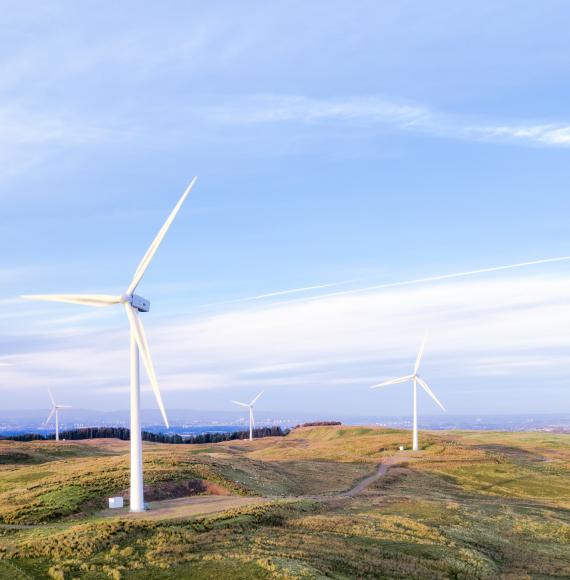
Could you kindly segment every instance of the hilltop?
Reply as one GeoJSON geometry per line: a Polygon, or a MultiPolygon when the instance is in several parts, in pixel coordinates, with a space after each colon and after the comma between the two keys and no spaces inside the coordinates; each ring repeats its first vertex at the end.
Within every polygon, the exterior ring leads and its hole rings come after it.
{"type": "Polygon", "coordinates": [[[106,439],[66,442],[0,442],[0,576],[45,578],[255,578],[384,577],[399,578],[570,577],[570,436],[561,434],[481,432],[423,432],[421,452],[398,452],[399,445],[408,443],[410,432],[366,427],[323,426],[297,428],[285,437],[201,445],[171,445],[145,443],[145,481],[152,510],[138,518],[105,510],[105,498],[128,489],[128,442],[106,439]],[[380,463],[385,465],[381,477],[374,476],[380,463]]]}

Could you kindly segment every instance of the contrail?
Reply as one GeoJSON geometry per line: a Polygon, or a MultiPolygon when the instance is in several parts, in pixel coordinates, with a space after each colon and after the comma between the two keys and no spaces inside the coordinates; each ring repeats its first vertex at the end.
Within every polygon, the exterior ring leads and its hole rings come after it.
{"type": "MultiPolygon", "coordinates": [[[[467,271],[415,279],[411,280],[381,284],[343,291],[320,294],[298,299],[300,301],[310,301],[333,296],[338,296],[364,292],[368,291],[433,282],[494,272],[550,263],[566,261],[570,261],[570,256],[563,256],[561,257],[549,258],[512,264],[467,271]]],[[[202,305],[201,307],[205,307],[254,301],[277,297],[297,293],[301,293],[324,288],[328,288],[353,283],[355,280],[346,281],[316,285],[273,292],[229,301],[202,305]]]]}
{"type": "Polygon", "coordinates": [[[444,280],[481,274],[536,265],[570,260],[570,256],[559,257],[530,261],[513,264],[480,269],[462,272],[428,277],[405,281],[375,285],[362,288],[344,291],[325,294],[309,298],[309,300],[330,296],[334,296],[350,294],[394,287],[404,286],[444,280]]]}
{"type": "Polygon", "coordinates": [[[278,291],[237,299],[200,305],[199,308],[205,308],[215,306],[225,305],[253,301],[296,293],[306,292],[326,288],[335,287],[348,284],[355,282],[355,280],[349,280],[347,281],[337,282],[290,289],[278,291]]]}
{"type": "Polygon", "coordinates": [[[352,279],[351,281],[347,281],[317,285],[279,291],[274,292],[235,300],[234,302],[244,302],[273,297],[315,290],[325,288],[332,287],[349,284],[354,282],[352,279]]]}

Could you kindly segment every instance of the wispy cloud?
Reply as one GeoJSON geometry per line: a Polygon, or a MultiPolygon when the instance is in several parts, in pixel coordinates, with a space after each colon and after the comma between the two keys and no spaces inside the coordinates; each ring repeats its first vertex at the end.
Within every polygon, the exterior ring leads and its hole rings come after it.
{"type": "Polygon", "coordinates": [[[433,115],[427,108],[410,104],[402,104],[378,98],[354,98],[321,100],[300,96],[259,95],[261,96],[235,96],[230,104],[220,104],[207,107],[211,118],[217,122],[232,124],[248,124],[290,121],[313,122],[332,120],[355,122],[364,120],[397,124],[407,126],[427,122],[433,115]]]}
{"type": "Polygon", "coordinates": [[[41,113],[31,108],[25,108],[13,106],[0,108],[0,125],[3,129],[0,133],[0,142],[12,145],[34,145],[51,144],[74,145],[109,140],[112,132],[114,138],[118,138],[117,131],[111,131],[96,123],[90,123],[84,118],[77,118],[61,113],[41,113]]]}
{"type": "Polygon", "coordinates": [[[292,122],[316,125],[320,123],[341,123],[373,128],[383,125],[395,129],[418,132],[436,137],[466,140],[520,143],[557,147],[570,146],[570,121],[551,123],[518,122],[506,123],[502,120],[492,123],[484,121],[474,122],[472,117],[438,111],[425,105],[377,96],[319,99],[293,95],[252,95],[232,97],[231,101],[207,106],[203,110],[210,120],[221,124],[241,125],[292,122]]]}
{"type": "Polygon", "coordinates": [[[540,145],[565,147],[570,145],[570,124],[564,124],[559,124],[516,125],[508,126],[467,126],[460,129],[462,134],[469,138],[485,140],[502,140],[527,142],[540,145]]]}
{"type": "Polygon", "coordinates": [[[133,138],[136,129],[120,121],[102,118],[91,118],[83,114],[57,111],[41,106],[24,105],[17,103],[0,108],[0,168],[3,179],[17,176],[35,166],[73,147],[98,146],[105,144],[126,142],[133,138]]]}
{"type": "MultiPolygon", "coordinates": [[[[566,289],[570,284],[570,277],[526,277],[506,280],[450,281],[438,286],[415,286],[403,289],[348,295],[322,297],[310,303],[279,303],[256,309],[236,310],[194,319],[175,318],[162,324],[149,317],[146,327],[161,383],[166,395],[205,389],[243,389],[262,384],[277,391],[301,390],[316,393],[337,388],[354,393],[367,388],[372,377],[378,380],[400,373],[412,364],[423,330],[430,329],[430,340],[426,351],[425,368],[442,398],[460,396],[462,382],[476,378],[482,390],[491,389],[500,382],[557,384],[570,363],[568,329],[570,314],[566,289]]],[[[91,393],[127,389],[127,331],[89,332],[73,337],[49,335],[39,336],[36,345],[9,357],[14,366],[4,370],[0,387],[24,391],[48,384],[59,385],[67,398],[74,393],[77,399],[87,386],[91,393]]],[[[459,403],[453,411],[465,411],[459,403]]]]}

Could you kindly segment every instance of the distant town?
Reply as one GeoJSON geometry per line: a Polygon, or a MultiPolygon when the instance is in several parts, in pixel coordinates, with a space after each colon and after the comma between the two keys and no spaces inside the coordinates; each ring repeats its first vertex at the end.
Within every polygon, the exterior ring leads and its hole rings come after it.
{"type": "MultiPolygon", "coordinates": [[[[509,431],[538,431],[558,433],[570,433],[570,413],[556,414],[471,415],[423,416],[421,422],[422,428],[430,430],[486,430],[509,431]]],[[[230,412],[179,410],[172,414],[170,429],[161,424],[158,412],[153,410],[142,411],[142,425],[146,431],[155,433],[176,434],[186,437],[208,432],[212,433],[231,432],[247,427],[247,419],[243,414],[230,412]]],[[[257,426],[275,426],[290,428],[308,421],[340,421],[346,425],[372,425],[381,427],[411,429],[412,425],[411,418],[403,416],[341,416],[311,413],[282,415],[275,413],[260,411],[256,419],[257,426]]],[[[54,432],[54,424],[45,425],[45,410],[14,410],[0,412],[0,437],[26,433],[49,434],[54,432]]],[[[110,412],[79,409],[72,409],[61,418],[61,429],[79,429],[89,427],[129,427],[129,415],[127,410],[110,412]]]]}

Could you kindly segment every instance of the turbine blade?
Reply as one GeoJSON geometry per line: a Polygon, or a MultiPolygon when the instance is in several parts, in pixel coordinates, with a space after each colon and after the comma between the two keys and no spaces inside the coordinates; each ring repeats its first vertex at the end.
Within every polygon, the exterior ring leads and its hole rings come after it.
{"type": "Polygon", "coordinates": [[[427,334],[425,334],[418,354],[414,368],[414,374],[417,374],[423,355],[427,338],[427,334]]]}
{"type": "Polygon", "coordinates": [[[77,294],[54,294],[52,295],[23,295],[22,298],[26,300],[59,302],[77,304],[96,307],[104,307],[120,303],[122,298],[119,296],[104,295],[100,294],[87,294],[83,295],[77,294]]]}
{"type": "Polygon", "coordinates": [[[231,402],[240,406],[247,407],[249,407],[249,405],[241,402],[235,401],[233,401],[231,402]]]}
{"type": "Polygon", "coordinates": [[[57,405],[57,408],[60,409],[65,409],[72,408],[72,406],[70,405],[57,405]]]}
{"type": "Polygon", "coordinates": [[[51,410],[47,418],[44,423],[46,424],[49,423],[49,422],[56,410],[56,409],[55,405],[51,410]]]}
{"type": "Polygon", "coordinates": [[[130,304],[125,304],[125,308],[133,335],[137,343],[141,357],[149,379],[159,408],[166,427],[169,428],[169,423],[163,403],[149,349],[148,344],[143,326],[137,311],[130,306],[130,304]]]}
{"type": "Polygon", "coordinates": [[[250,415],[252,428],[255,428],[255,423],[253,409],[254,408],[250,407],[250,415]]]}
{"type": "Polygon", "coordinates": [[[251,401],[250,406],[253,406],[255,403],[260,397],[264,392],[263,390],[251,401]]]}
{"type": "Polygon", "coordinates": [[[392,379],[378,384],[376,384],[370,387],[371,389],[384,387],[385,386],[396,384],[404,383],[412,379],[414,375],[410,375],[404,377],[392,379]]]}
{"type": "Polygon", "coordinates": [[[55,400],[53,396],[53,394],[50,387],[48,387],[48,394],[50,399],[53,406],[54,408],[56,405],[56,404],[55,400]]]}
{"type": "Polygon", "coordinates": [[[436,403],[443,411],[447,411],[446,410],[442,403],[440,402],[432,391],[424,380],[419,377],[416,377],[418,382],[423,388],[426,392],[436,403]]]}
{"type": "Polygon", "coordinates": [[[139,264],[131,282],[126,292],[129,295],[133,294],[141,280],[159,246],[179,211],[186,198],[195,184],[197,177],[194,177],[176,205],[161,228],[139,264]]]}

